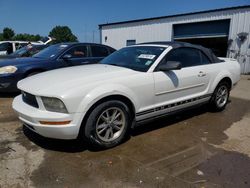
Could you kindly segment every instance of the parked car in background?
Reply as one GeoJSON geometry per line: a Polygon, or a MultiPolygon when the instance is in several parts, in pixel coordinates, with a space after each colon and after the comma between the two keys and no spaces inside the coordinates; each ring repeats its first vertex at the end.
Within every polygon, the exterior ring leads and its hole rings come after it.
{"type": "Polygon", "coordinates": [[[42,37],[38,42],[42,44],[47,45],[55,39],[51,37],[42,37]]]}
{"type": "Polygon", "coordinates": [[[49,46],[47,45],[38,44],[40,45],[34,45],[30,44],[30,45],[25,46],[8,55],[4,55],[0,56],[0,60],[7,59],[11,59],[23,57],[30,57],[37,53],[43,49],[49,46]]]}
{"type": "Polygon", "coordinates": [[[29,44],[38,45],[46,45],[50,43],[53,39],[50,37],[43,37],[40,41],[36,42],[22,41],[0,41],[0,56],[2,55],[6,55],[10,54],[23,47],[29,44]]]}
{"type": "Polygon", "coordinates": [[[78,65],[83,65],[96,63],[115,51],[113,48],[104,45],[88,43],[62,43],[49,46],[38,53],[31,57],[25,58],[21,58],[5,60],[0,61],[0,92],[13,92],[18,91],[17,86],[17,82],[22,79],[45,71],[66,67],[78,65]]]}
{"type": "MultiPolygon", "coordinates": [[[[28,45],[28,41],[0,41],[0,55],[6,55],[10,54],[23,47],[27,45],[28,45]]],[[[34,44],[39,44],[40,43],[36,43],[34,44]]],[[[33,44],[35,43],[31,43],[33,44]]]]}
{"type": "Polygon", "coordinates": [[[199,46],[186,43],[170,42],[158,42],[127,47],[115,52],[101,61],[99,64],[74,67],[61,69],[40,74],[23,80],[18,83],[18,87],[23,93],[15,98],[12,106],[19,115],[19,119],[30,129],[45,137],[64,139],[68,139],[83,138],[86,142],[99,147],[108,148],[115,146],[123,141],[127,134],[130,128],[137,124],[183,110],[197,105],[208,104],[216,111],[221,111],[226,107],[231,89],[240,80],[240,65],[236,60],[230,59],[219,59],[208,49],[199,46]]]}

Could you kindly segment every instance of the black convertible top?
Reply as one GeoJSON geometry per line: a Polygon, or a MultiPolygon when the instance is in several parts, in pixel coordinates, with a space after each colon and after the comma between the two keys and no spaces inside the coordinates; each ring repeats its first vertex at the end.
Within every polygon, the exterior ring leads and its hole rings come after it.
{"type": "Polygon", "coordinates": [[[177,49],[175,48],[186,47],[195,48],[200,50],[204,53],[205,53],[207,57],[212,61],[210,62],[217,63],[223,61],[221,60],[217,57],[216,57],[212,51],[213,50],[211,50],[200,45],[197,45],[189,43],[184,42],[168,41],[161,41],[159,42],[154,42],[140,43],[143,44],[148,44],[163,45],[172,46],[172,48],[177,49]]]}

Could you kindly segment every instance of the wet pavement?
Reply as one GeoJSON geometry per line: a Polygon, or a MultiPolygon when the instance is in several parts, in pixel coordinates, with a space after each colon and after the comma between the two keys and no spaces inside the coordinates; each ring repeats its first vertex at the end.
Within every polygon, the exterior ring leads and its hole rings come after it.
{"type": "Polygon", "coordinates": [[[63,141],[43,138],[22,127],[11,108],[12,96],[0,96],[0,187],[100,187],[234,187],[250,187],[250,83],[249,76],[244,76],[231,95],[230,102],[225,111],[217,113],[209,112],[205,106],[149,123],[132,130],[131,137],[118,147],[103,151],[97,151],[87,147],[78,141],[63,141]]]}

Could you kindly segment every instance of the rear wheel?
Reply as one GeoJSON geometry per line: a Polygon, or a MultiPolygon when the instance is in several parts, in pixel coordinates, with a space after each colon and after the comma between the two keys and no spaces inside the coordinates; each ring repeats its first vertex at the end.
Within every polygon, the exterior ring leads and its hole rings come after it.
{"type": "Polygon", "coordinates": [[[224,110],[227,104],[229,97],[230,91],[229,87],[230,88],[229,84],[226,82],[222,82],[220,83],[219,83],[215,90],[211,99],[210,104],[212,108],[212,110],[216,111],[220,111],[224,110]]]}
{"type": "Polygon", "coordinates": [[[87,120],[84,130],[84,137],[86,141],[92,145],[103,148],[108,148],[113,147],[121,143],[124,139],[128,130],[131,125],[130,115],[129,108],[122,102],[113,100],[115,101],[108,101],[101,104],[96,107],[90,114],[87,120]]]}

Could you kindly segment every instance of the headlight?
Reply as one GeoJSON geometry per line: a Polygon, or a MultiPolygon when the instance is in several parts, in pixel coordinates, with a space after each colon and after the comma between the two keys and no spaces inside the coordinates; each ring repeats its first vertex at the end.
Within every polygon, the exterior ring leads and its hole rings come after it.
{"type": "Polygon", "coordinates": [[[54,112],[67,113],[68,113],[68,112],[65,105],[64,104],[60,99],[49,97],[41,97],[42,100],[45,108],[46,108],[46,110],[54,112]]]}
{"type": "Polygon", "coordinates": [[[13,66],[4,66],[6,67],[1,67],[0,70],[0,74],[6,74],[15,73],[17,71],[17,67],[13,66]]]}

